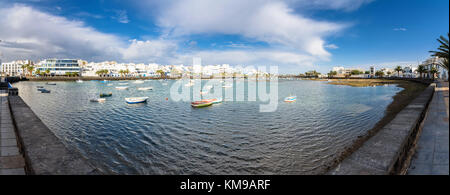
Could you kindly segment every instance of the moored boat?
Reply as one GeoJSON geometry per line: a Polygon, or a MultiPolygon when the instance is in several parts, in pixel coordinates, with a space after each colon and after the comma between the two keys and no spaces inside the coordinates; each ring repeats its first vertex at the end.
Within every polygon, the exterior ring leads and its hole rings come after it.
{"type": "Polygon", "coordinates": [[[143,84],[145,82],[141,80],[137,80],[133,83],[138,84],[143,84]]]}
{"type": "Polygon", "coordinates": [[[83,83],[83,80],[78,80],[75,82],[79,83],[83,83]]]}
{"type": "Polygon", "coordinates": [[[101,93],[100,96],[100,98],[109,97],[113,96],[112,95],[112,93],[101,93]]]}
{"type": "Polygon", "coordinates": [[[138,88],[139,91],[146,91],[153,90],[153,87],[147,87],[143,88],[138,88]]]}
{"type": "Polygon", "coordinates": [[[56,85],[56,83],[52,82],[47,82],[46,85],[56,85]]]}
{"type": "Polygon", "coordinates": [[[104,98],[97,98],[99,99],[95,98],[90,100],[92,102],[104,102],[107,100],[104,98]]]}
{"type": "Polygon", "coordinates": [[[149,97],[132,97],[130,98],[125,98],[126,102],[129,104],[134,104],[143,103],[147,102],[147,101],[149,97]]]}
{"type": "Polygon", "coordinates": [[[192,107],[197,108],[208,107],[212,105],[213,105],[212,101],[195,101],[197,102],[192,102],[191,105],[192,107]]]}
{"type": "Polygon", "coordinates": [[[39,91],[41,91],[41,93],[51,93],[51,91],[49,90],[43,89],[39,91]]]}
{"type": "Polygon", "coordinates": [[[122,86],[124,87],[116,87],[117,90],[125,90],[129,88],[126,86],[122,86]]]}
{"type": "Polygon", "coordinates": [[[288,97],[287,97],[283,100],[286,102],[295,102],[297,100],[297,96],[290,96],[288,97]]]}

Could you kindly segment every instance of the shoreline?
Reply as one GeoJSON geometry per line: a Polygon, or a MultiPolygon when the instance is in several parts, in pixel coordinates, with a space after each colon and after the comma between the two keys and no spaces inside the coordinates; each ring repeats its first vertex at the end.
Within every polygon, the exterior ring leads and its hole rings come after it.
{"type": "Polygon", "coordinates": [[[345,85],[355,87],[365,87],[378,86],[388,84],[397,84],[402,90],[392,97],[393,101],[387,107],[383,117],[377,122],[373,128],[369,130],[363,135],[357,137],[353,142],[353,143],[346,147],[338,154],[335,157],[329,165],[325,167],[321,170],[319,174],[325,174],[337,166],[345,159],[360,148],[365,142],[375,135],[384,127],[392,121],[398,113],[399,113],[406,107],[426,89],[430,85],[425,82],[420,82],[418,83],[413,81],[399,80],[371,79],[348,80],[344,79],[338,79],[327,84],[334,85],[345,85]]]}

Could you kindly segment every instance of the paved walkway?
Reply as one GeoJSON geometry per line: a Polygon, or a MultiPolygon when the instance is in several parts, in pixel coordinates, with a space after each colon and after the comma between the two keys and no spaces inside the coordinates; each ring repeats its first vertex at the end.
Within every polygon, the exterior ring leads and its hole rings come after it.
{"type": "Polygon", "coordinates": [[[423,129],[417,144],[417,149],[407,173],[409,175],[449,175],[449,98],[449,89],[448,82],[438,82],[436,90],[432,101],[430,105],[427,117],[425,119],[423,129]]]}
{"type": "Polygon", "coordinates": [[[25,168],[25,162],[23,157],[20,153],[19,150],[12,120],[8,103],[8,94],[7,90],[0,90],[0,117],[1,121],[0,126],[0,175],[24,175],[25,173],[24,166],[25,168]]]}

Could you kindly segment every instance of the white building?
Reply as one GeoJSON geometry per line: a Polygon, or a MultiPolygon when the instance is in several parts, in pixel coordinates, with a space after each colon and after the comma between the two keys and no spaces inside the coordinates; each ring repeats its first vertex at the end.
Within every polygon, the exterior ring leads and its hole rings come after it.
{"type": "Polygon", "coordinates": [[[29,60],[20,60],[18,61],[14,61],[5,63],[1,63],[1,65],[0,70],[2,75],[7,76],[25,76],[27,70],[26,69],[24,73],[23,71],[24,71],[22,67],[27,64],[31,64],[33,63],[29,60]]]}
{"type": "Polygon", "coordinates": [[[426,79],[427,78],[429,79],[433,78],[433,75],[429,72],[434,66],[438,71],[439,73],[435,75],[435,78],[448,79],[447,76],[448,78],[447,70],[443,68],[440,66],[439,65],[442,61],[442,59],[438,57],[430,57],[430,58],[423,62],[422,65],[426,67],[425,68],[427,71],[428,72],[424,74],[426,79]]]}
{"type": "Polygon", "coordinates": [[[67,74],[68,73],[76,73],[80,74],[81,72],[81,68],[79,64],[79,60],[73,59],[47,59],[38,63],[35,69],[35,71],[39,70],[41,72],[45,72],[48,70],[50,75],[55,76],[63,76],[67,74]]]}

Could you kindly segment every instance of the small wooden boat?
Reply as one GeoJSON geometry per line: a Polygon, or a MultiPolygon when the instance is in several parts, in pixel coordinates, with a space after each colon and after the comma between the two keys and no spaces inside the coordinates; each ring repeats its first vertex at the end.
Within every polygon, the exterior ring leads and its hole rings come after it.
{"type": "Polygon", "coordinates": [[[51,82],[47,82],[46,85],[56,85],[56,83],[51,82]]]}
{"type": "Polygon", "coordinates": [[[127,90],[129,88],[125,86],[123,87],[116,87],[117,90],[127,90]]]}
{"type": "Polygon", "coordinates": [[[99,99],[95,98],[90,100],[92,102],[104,102],[107,100],[104,98],[97,98],[99,99]]]}
{"type": "Polygon", "coordinates": [[[39,89],[45,88],[42,86],[37,86],[38,90],[39,89]]]}
{"type": "Polygon", "coordinates": [[[43,89],[39,91],[41,91],[41,93],[51,93],[51,91],[49,90],[43,89]]]}
{"type": "Polygon", "coordinates": [[[42,92],[43,91],[47,89],[43,88],[37,88],[37,90],[42,92]]]}
{"type": "Polygon", "coordinates": [[[130,98],[125,98],[125,99],[128,104],[132,104],[145,103],[148,99],[150,97],[134,97],[130,98]]]}
{"type": "Polygon", "coordinates": [[[193,102],[192,101],[191,106],[195,108],[199,108],[208,107],[213,105],[212,101],[195,101],[197,102],[193,102]]]}
{"type": "Polygon", "coordinates": [[[153,87],[148,87],[144,88],[138,88],[139,91],[146,91],[153,90],[153,87]]]}
{"type": "Polygon", "coordinates": [[[284,101],[287,102],[295,102],[297,100],[297,96],[288,96],[290,97],[286,97],[284,101]]]}
{"type": "Polygon", "coordinates": [[[100,98],[109,97],[113,96],[112,95],[112,93],[101,93],[100,96],[100,98]]]}

